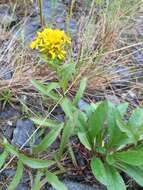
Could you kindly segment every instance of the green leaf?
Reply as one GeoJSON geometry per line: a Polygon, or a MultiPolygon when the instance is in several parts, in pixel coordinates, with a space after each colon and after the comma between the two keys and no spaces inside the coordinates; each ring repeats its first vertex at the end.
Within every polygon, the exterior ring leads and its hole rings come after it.
{"type": "Polygon", "coordinates": [[[111,156],[115,157],[113,158],[116,159],[117,161],[121,161],[128,164],[135,166],[139,166],[143,165],[143,151],[135,150],[130,150],[126,151],[115,153],[111,156]]]}
{"type": "Polygon", "coordinates": [[[58,71],[58,73],[60,85],[62,87],[63,91],[65,91],[68,85],[68,83],[71,79],[73,74],[75,71],[75,64],[71,63],[70,64],[66,64],[62,65],[58,71]]]}
{"type": "Polygon", "coordinates": [[[58,83],[54,83],[54,82],[47,85],[42,84],[41,82],[36,80],[32,80],[31,82],[35,88],[41,92],[42,94],[51,98],[54,100],[56,100],[56,101],[60,98],[58,94],[53,91],[54,90],[58,88],[59,88],[59,87],[58,83]]]}
{"type": "Polygon", "coordinates": [[[125,115],[128,108],[128,103],[127,102],[125,103],[119,104],[117,107],[117,109],[119,112],[122,118],[124,115],[125,115]]]}
{"type": "Polygon", "coordinates": [[[109,148],[121,148],[119,147],[124,146],[128,143],[128,139],[129,139],[124,130],[123,132],[117,124],[116,119],[121,120],[121,115],[118,110],[117,107],[116,107],[110,102],[108,102],[108,120],[107,118],[108,124],[108,128],[109,142],[106,146],[109,148]]]}
{"type": "Polygon", "coordinates": [[[2,167],[6,160],[8,156],[8,154],[6,150],[5,149],[1,155],[0,153],[0,169],[2,167]]]}
{"type": "Polygon", "coordinates": [[[4,141],[4,145],[5,149],[7,152],[12,154],[18,157],[19,157],[19,155],[18,151],[15,147],[10,144],[9,143],[5,138],[4,141]]]}
{"type": "Polygon", "coordinates": [[[139,185],[143,187],[143,169],[137,166],[132,166],[124,163],[120,163],[120,169],[125,172],[136,181],[139,185]]]}
{"type": "Polygon", "coordinates": [[[105,185],[107,185],[107,177],[109,176],[106,176],[106,173],[104,165],[100,159],[98,158],[94,158],[96,157],[92,158],[91,162],[91,166],[92,172],[97,180],[101,183],[105,185]]]}
{"type": "Polygon", "coordinates": [[[92,148],[89,141],[86,133],[82,132],[78,132],[78,137],[80,141],[88,150],[92,150],[92,148]]]}
{"type": "Polygon", "coordinates": [[[60,181],[59,180],[56,175],[52,173],[47,171],[46,174],[46,178],[49,184],[51,184],[53,188],[55,188],[57,190],[68,190],[66,186],[60,181]]]}
{"type": "Polygon", "coordinates": [[[34,186],[33,184],[32,190],[40,190],[40,180],[42,176],[42,173],[38,171],[36,177],[34,181],[34,186]]]}
{"type": "Polygon", "coordinates": [[[69,139],[72,134],[73,130],[72,125],[71,127],[70,122],[67,122],[64,127],[62,134],[60,146],[59,151],[59,159],[61,157],[65,148],[68,144],[69,139]]]}
{"type": "Polygon", "coordinates": [[[73,117],[73,112],[74,108],[71,102],[72,101],[70,101],[66,98],[64,98],[60,104],[67,117],[71,119],[72,121],[73,117]]]}
{"type": "Polygon", "coordinates": [[[60,132],[63,127],[63,126],[58,127],[60,128],[53,129],[49,132],[47,136],[44,137],[40,144],[37,145],[33,147],[33,152],[35,153],[39,153],[48,149],[50,146],[57,138],[60,133],[60,132]]]}
{"type": "Polygon", "coordinates": [[[105,164],[105,168],[107,177],[106,180],[107,178],[107,189],[110,190],[126,190],[126,187],[124,182],[122,178],[116,169],[111,166],[110,166],[107,164],[105,164]]]}
{"type": "Polygon", "coordinates": [[[32,121],[37,125],[46,127],[53,128],[54,126],[54,128],[58,126],[59,124],[60,126],[60,123],[54,120],[42,118],[31,118],[32,121]]]}
{"type": "Polygon", "coordinates": [[[21,179],[23,174],[23,165],[21,161],[19,160],[17,164],[17,169],[14,177],[8,188],[8,190],[14,190],[20,182],[21,179]]]}
{"type": "Polygon", "coordinates": [[[135,134],[134,130],[128,125],[121,120],[122,119],[117,119],[116,122],[117,126],[119,127],[122,132],[126,133],[126,134],[128,137],[128,142],[126,143],[132,143],[136,144],[138,140],[138,138],[139,138],[137,134],[135,134]]]}
{"type": "Polygon", "coordinates": [[[128,125],[135,130],[141,128],[139,127],[143,127],[143,109],[139,108],[138,108],[134,110],[130,118],[129,117],[128,125]]]}
{"type": "Polygon", "coordinates": [[[106,186],[108,190],[126,190],[126,188],[123,180],[120,175],[117,171],[116,169],[111,166],[105,163],[104,165],[102,162],[99,158],[93,158],[91,161],[91,168],[94,175],[97,180],[106,186]]]}
{"type": "Polygon", "coordinates": [[[55,164],[55,162],[50,160],[45,160],[33,158],[28,157],[23,154],[20,154],[20,160],[24,163],[22,164],[26,165],[31,168],[36,169],[43,168],[47,168],[54,164],[55,164]]]}
{"type": "Polygon", "coordinates": [[[77,105],[82,97],[85,90],[86,86],[87,79],[85,78],[84,77],[81,81],[80,86],[74,98],[73,102],[76,106],[77,105]]]}
{"type": "Polygon", "coordinates": [[[94,141],[96,137],[101,131],[103,127],[103,125],[106,119],[107,113],[107,102],[105,101],[100,104],[98,106],[95,111],[90,117],[87,124],[88,124],[90,138],[92,143],[94,143],[94,141]]]}

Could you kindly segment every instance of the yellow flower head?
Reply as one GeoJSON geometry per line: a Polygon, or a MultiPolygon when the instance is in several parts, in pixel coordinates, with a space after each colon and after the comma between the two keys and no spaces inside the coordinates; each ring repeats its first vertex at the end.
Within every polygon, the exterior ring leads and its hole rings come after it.
{"type": "Polygon", "coordinates": [[[60,60],[64,60],[66,55],[65,46],[71,43],[71,39],[66,35],[64,31],[58,29],[54,29],[46,28],[41,32],[39,32],[37,33],[37,37],[30,45],[30,46],[32,49],[36,49],[40,51],[42,53],[46,55],[51,59],[53,60],[57,58],[60,60]]]}

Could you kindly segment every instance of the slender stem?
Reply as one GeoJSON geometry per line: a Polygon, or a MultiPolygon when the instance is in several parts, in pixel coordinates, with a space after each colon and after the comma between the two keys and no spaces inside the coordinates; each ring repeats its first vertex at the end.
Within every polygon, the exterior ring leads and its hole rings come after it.
{"type": "Polygon", "coordinates": [[[40,17],[41,27],[43,28],[44,27],[44,23],[43,10],[43,0],[38,0],[39,11],[40,17]]]}

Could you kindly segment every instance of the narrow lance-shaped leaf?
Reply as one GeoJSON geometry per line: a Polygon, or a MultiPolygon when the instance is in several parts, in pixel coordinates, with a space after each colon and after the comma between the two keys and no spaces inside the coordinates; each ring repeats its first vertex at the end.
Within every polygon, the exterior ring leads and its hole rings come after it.
{"type": "Polygon", "coordinates": [[[46,127],[53,128],[57,127],[60,123],[56,121],[51,119],[39,118],[31,118],[32,121],[37,125],[43,127],[43,126],[46,127]]]}
{"type": "Polygon", "coordinates": [[[77,92],[73,101],[73,102],[76,106],[82,97],[85,90],[86,86],[87,79],[85,78],[84,77],[81,81],[80,86],[77,92]]]}
{"type": "Polygon", "coordinates": [[[66,98],[64,98],[61,103],[61,106],[67,117],[69,117],[72,121],[73,117],[73,106],[71,102],[66,98]]]}
{"type": "Polygon", "coordinates": [[[32,190],[40,190],[40,180],[42,176],[42,173],[38,171],[36,177],[34,181],[34,186],[33,184],[32,190]]]}
{"type": "Polygon", "coordinates": [[[69,138],[72,134],[73,130],[72,125],[71,127],[70,122],[67,122],[64,126],[64,128],[62,134],[60,146],[59,150],[59,154],[58,157],[60,158],[62,155],[66,146],[67,146],[69,139],[69,138]]]}
{"type": "Polygon", "coordinates": [[[37,145],[33,147],[33,152],[35,153],[39,153],[43,151],[47,150],[47,148],[49,148],[51,144],[55,141],[60,133],[60,132],[63,127],[64,126],[59,126],[59,128],[53,129],[49,132],[47,136],[44,137],[40,144],[37,145]]]}
{"type": "Polygon", "coordinates": [[[17,149],[13,146],[10,144],[9,143],[6,138],[5,140],[4,138],[4,145],[5,149],[7,152],[12,154],[18,157],[19,157],[19,153],[17,149]]]}
{"type": "Polygon", "coordinates": [[[20,182],[21,179],[23,174],[23,165],[21,161],[19,160],[17,164],[17,168],[16,173],[12,181],[8,187],[8,190],[14,190],[20,182]]]}
{"type": "Polygon", "coordinates": [[[6,150],[5,149],[1,155],[0,153],[0,169],[2,167],[6,160],[8,156],[8,154],[6,150]]]}
{"type": "Polygon", "coordinates": [[[58,177],[54,174],[50,172],[47,171],[46,174],[46,176],[48,183],[52,185],[52,187],[56,189],[57,190],[68,190],[66,186],[60,181],[59,181],[58,177]]]}
{"type": "Polygon", "coordinates": [[[31,168],[36,169],[43,168],[47,168],[53,165],[54,163],[55,165],[55,162],[50,160],[45,160],[33,158],[28,157],[23,154],[20,154],[20,158],[19,158],[22,162],[23,164],[31,168]]]}
{"type": "Polygon", "coordinates": [[[31,82],[35,88],[41,92],[42,94],[51,98],[54,100],[58,100],[60,98],[58,94],[54,93],[54,91],[52,90],[58,89],[56,88],[60,88],[59,87],[58,83],[51,83],[48,85],[47,86],[43,84],[39,81],[35,80],[32,80],[31,82]]]}

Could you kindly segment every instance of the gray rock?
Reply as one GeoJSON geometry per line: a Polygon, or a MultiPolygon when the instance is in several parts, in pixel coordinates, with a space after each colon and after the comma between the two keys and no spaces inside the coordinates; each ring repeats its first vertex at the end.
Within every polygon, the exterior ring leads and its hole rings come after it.
{"type": "MultiPolygon", "coordinates": [[[[69,181],[65,181],[66,187],[67,185],[68,190],[103,190],[103,188],[101,189],[102,188],[99,189],[98,187],[94,187],[87,185],[82,184],[75,182],[69,181]]],[[[51,188],[48,190],[56,190],[52,188],[51,188]]]]}
{"type": "Polygon", "coordinates": [[[86,108],[89,104],[82,99],[81,99],[78,104],[79,109],[83,111],[83,110],[87,109],[86,108]]]}
{"type": "Polygon", "coordinates": [[[114,84],[114,85],[119,87],[126,86],[130,83],[131,78],[131,74],[128,67],[123,66],[119,65],[114,67],[113,67],[110,74],[114,76],[117,76],[117,78],[114,78],[113,82],[112,80],[112,84],[114,84]]]}
{"type": "MultiPolygon", "coordinates": [[[[1,184],[6,181],[4,180],[7,179],[8,179],[9,182],[12,181],[12,180],[15,175],[16,170],[12,168],[8,169],[5,169],[0,176],[0,180],[1,184]]],[[[29,190],[29,188],[28,184],[30,179],[29,180],[29,176],[28,174],[24,172],[22,177],[20,181],[20,182],[15,190],[29,190]]],[[[3,186],[3,190],[7,190],[7,187],[3,186]]]]}
{"type": "Polygon", "coordinates": [[[7,124],[4,128],[3,132],[5,137],[6,137],[6,139],[10,141],[12,138],[13,134],[14,126],[8,125],[7,124]]]}
{"type": "MultiPolygon", "coordinates": [[[[43,13],[44,21],[47,26],[51,26],[52,24],[52,27],[61,29],[62,30],[66,30],[66,22],[65,22],[67,18],[66,12],[66,8],[62,1],[58,1],[55,3],[51,1],[43,0],[43,13]]],[[[26,44],[33,40],[35,37],[38,30],[41,29],[41,25],[39,17],[38,10],[37,2],[34,2],[34,6],[36,11],[27,19],[27,21],[22,28],[22,32],[24,35],[24,41],[26,44]]],[[[74,36],[76,35],[77,29],[77,23],[75,18],[72,18],[70,21],[69,26],[71,35],[74,36]]],[[[20,36],[20,32],[19,35],[17,36],[20,36]]]]}
{"type": "MultiPolygon", "coordinates": [[[[16,125],[16,127],[14,131],[13,136],[12,143],[19,147],[23,145],[27,140],[32,133],[34,129],[34,123],[30,120],[27,119],[23,120],[19,120],[21,119],[17,120],[16,125]]],[[[27,147],[29,146],[29,144],[28,142],[27,145],[24,146],[27,147]]]]}
{"type": "Polygon", "coordinates": [[[138,48],[133,54],[133,58],[137,64],[142,65],[143,65],[143,51],[142,50],[138,50],[138,48]]]}
{"type": "Polygon", "coordinates": [[[111,101],[114,105],[116,105],[120,104],[120,100],[117,96],[113,95],[107,95],[105,96],[107,100],[111,101]]]}
{"type": "Polygon", "coordinates": [[[1,78],[5,80],[10,80],[11,79],[13,74],[12,71],[6,68],[2,68],[1,70],[0,68],[0,78],[1,78]]]}
{"type": "Polygon", "coordinates": [[[29,190],[30,189],[28,185],[23,184],[19,184],[16,188],[15,190],[29,190]]]}
{"type": "Polygon", "coordinates": [[[0,119],[4,119],[3,120],[12,118],[13,117],[19,117],[20,116],[19,111],[18,113],[15,109],[11,108],[9,108],[1,112],[0,113],[0,119]]]}
{"type": "Polygon", "coordinates": [[[5,4],[1,4],[0,7],[0,16],[1,20],[0,18],[0,24],[2,24],[6,26],[10,26],[12,24],[10,23],[16,22],[16,17],[11,13],[9,12],[11,12],[10,8],[11,7],[5,4]]]}

